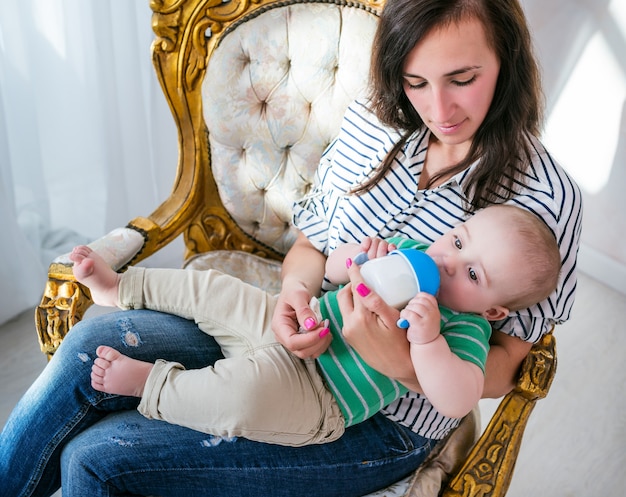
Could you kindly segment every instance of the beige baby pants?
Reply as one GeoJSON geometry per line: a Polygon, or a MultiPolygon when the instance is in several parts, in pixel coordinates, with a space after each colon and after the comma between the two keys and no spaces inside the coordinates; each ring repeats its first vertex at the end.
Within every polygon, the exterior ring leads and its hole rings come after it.
{"type": "Polygon", "coordinates": [[[202,331],[214,337],[220,346],[225,357],[213,366],[198,370],[185,370],[181,364],[158,360],[148,378],[138,410],[146,417],[162,420],[218,436],[247,438],[252,440],[295,446],[333,441],[344,433],[344,419],[333,396],[325,387],[314,360],[302,361],[278,343],[271,328],[271,321],[277,298],[234,277],[215,271],[199,271],[175,269],[151,269],[132,267],[122,276],[119,289],[120,307],[127,309],[152,309],[194,320],[202,331]]]}

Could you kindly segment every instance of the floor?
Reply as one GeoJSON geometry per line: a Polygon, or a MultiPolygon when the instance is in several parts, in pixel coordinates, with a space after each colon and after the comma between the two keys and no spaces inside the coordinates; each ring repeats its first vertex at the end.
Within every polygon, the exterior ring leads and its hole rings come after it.
{"type": "MultiPolygon", "coordinates": [[[[508,497],[544,496],[557,497],[587,497],[593,495],[622,495],[626,489],[626,369],[622,364],[626,356],[626,296],[607,287],[587,276],[581,274],[577,299],[571,320],[557,329],[558,371],[548,397],[538,402],[529,422],[508,497]]],[[[0,426],[4,424],[13,406],[46,364],[44,356],[39,352],[33,325],[33,315],[29,312],[0,327],[0,426]]],[[[495,409],[496,401],[481,401],[482,416],[485,421],[495,409]]]]}

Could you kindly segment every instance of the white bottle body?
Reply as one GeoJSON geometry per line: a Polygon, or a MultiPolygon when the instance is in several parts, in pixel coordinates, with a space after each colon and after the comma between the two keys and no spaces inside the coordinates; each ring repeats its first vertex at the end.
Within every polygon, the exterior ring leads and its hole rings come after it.
{"type": "Polygon", "coordinates": [[[398,309],[405,307],[408,302],[420,291],[418,282],[414,271],[409,263],[404,257],[390,253],[388,256],[376,258],[368,261],[361,266],[361,274],[367,286],[377,293],[387,304],[398,309]]]}

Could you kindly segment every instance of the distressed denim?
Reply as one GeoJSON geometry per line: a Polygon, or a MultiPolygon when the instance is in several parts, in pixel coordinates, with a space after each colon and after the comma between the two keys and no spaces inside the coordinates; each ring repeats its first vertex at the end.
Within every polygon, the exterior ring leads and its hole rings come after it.
{"type": "Polygon", "coordinates": [[[419,466],[436,442],[423,438],[380,414],[348,429],[340,439],[332,443],[295,448],[249,441],[242,438],[224,439],[163,422],[145,419],[135,410],[139,399],[109,395],[93,390],[90,385],[90,374],[96,346],[104,344],[118,348],[131,357],[152,362],[160,357],[179,362],[189,369],[206,367],[222,357],[219,348],[211,337],[200,331],[192,321],[152,311],[137,310],[107,314],[83,321],[73,328],[41,375],[15,407],[0,437],[0,495],[14,497],[51,495],[62,485],[63,497],[149,495],[190,497],[199,496],[292,496],[297,495],[360,496],[397,481],[419,466]]]}

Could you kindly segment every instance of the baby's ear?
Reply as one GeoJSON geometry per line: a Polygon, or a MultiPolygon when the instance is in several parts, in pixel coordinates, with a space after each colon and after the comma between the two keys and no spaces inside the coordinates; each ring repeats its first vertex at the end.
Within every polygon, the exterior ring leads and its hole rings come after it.
{"type": "Polygon", "coordinates": [[[490,321],[498,321],[503,319],[507,317],[510,313],[509,309],[503,306],[498,305],[489,309],[488,309],[482,313],[483,317],[490,321]]]}

